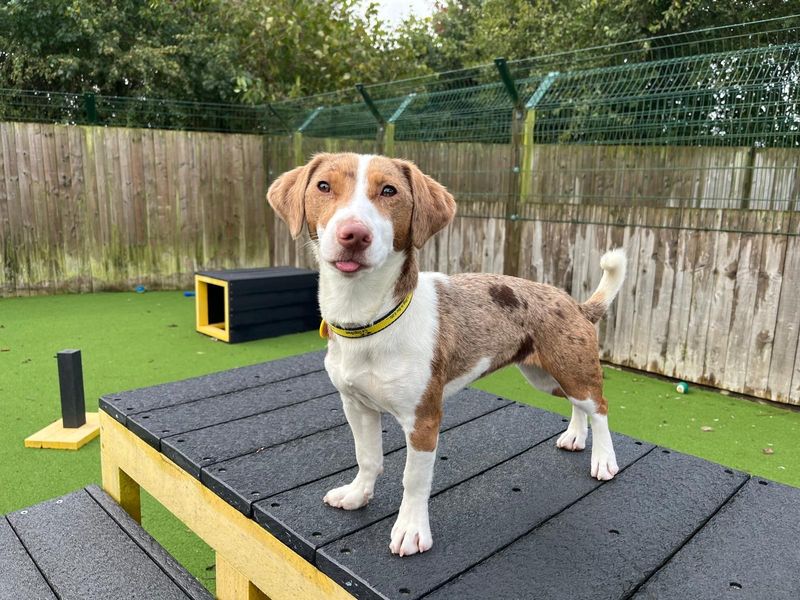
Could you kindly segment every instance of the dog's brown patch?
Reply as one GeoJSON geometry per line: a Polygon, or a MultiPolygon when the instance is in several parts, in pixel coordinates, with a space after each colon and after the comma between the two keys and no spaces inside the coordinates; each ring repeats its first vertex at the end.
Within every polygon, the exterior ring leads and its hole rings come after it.
{"type": "Polygon", "coordinates": [[[505,309],[515,309],[519,307],[520,303],[514,291],[507,285],[502,284],[500,285],[491,285],[489,288],[489,294],[494,302],[505,309]]]}
{"type": "Polygon", "coordinates": [[[400,275],[395,285],[395,289],[394,293],[395,297],[398,301],[406,296],[407,294],[416,289],[418,278],[417,253],[416,249],[412,246],[406,250],[405,260],[402,267],[400,275]]]}
{"type": "Polygon", "coordinates": [[[523,339],[518,348],[517,351],[511,359],[510,363],[519,363],[523,361],[534,352],[535,348],[532,336],[527,334],[523,339]]]}

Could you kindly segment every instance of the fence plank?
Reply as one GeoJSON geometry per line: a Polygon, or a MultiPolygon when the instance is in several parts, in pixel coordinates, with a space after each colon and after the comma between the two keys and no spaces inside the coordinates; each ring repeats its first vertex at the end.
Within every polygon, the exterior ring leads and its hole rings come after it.
{"type": "MultiPolygon", "coordinates": [[[[768,383],[780,294],[782,285],[782,273],[785,256],[787,238],[783,236],[763,236],[763,242],[756,294],[746,372],[744,392],[748,394],[763,393],[768,390],[768,383]]],[[[774,348],[778,352],[785,352],[787,348],[774,348]]]]}
{"type": "Polygon", "coordinates": [[[792,378],[800,341],[800,302],[798,302],[798,291],[800,291],[800,236],[787,239],[786,255],[782,277],[782,283],[773,344],[773,352],[767,385],[767,389],[771,391],[773,398],[779,401],[800,405],[800,395],[796,394],[800,385],[799,379],[793,391],[792,378]]]}

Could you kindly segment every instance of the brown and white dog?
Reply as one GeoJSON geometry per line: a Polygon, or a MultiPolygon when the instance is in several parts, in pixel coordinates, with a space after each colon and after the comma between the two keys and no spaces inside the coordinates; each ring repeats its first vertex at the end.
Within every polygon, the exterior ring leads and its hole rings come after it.
{"type": "Polygon", "coordinates": [[[428,505],[444,399],[485,374],[515,362],[532,385],[550,394],[568,398],[572,405],[572,417],[556,446],[573,451],[585,449],[588,419],[593,429],[591,475],[604,481],[612,478],[619,471],[609,431],[595,326],[621,288],[627,262],[621,249],[603,255],[600,265],[604,271],[599,287],[588,301],[580,305],[561,289],[514,277],[489,274],[448,275],[418,271],[416,250],[453,219],[456,207],[451,193],[410,162],[379,156],[348,154],[318,154],[306,165],[283,174],[269,188],[267,200],[297,238],[306,223],[320,268],[319,298],[322,317],[328,322],[346,328],[370,325],[397,306],[411,291],[414,295],[407,309],[392,325],[374,335],[353,339],[330,332],[325,367],[342,398],[344,410],[353,433],[359,470],[353,482],[329,491],[323,499],[327,504],[349,510],[360,508],[372,498],[376,479],[383,469],[381,411],[393,414],[403,428],[407,443],[403,499],[391,535],[390,550],[402,556],[426,551],[432,547],[428,505]]]}

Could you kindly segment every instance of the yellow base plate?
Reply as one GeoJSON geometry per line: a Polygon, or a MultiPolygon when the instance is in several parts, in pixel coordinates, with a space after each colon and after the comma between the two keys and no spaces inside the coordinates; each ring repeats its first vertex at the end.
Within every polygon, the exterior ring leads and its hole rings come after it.
{"type": "Polygon", "coordinates": [[[26,448],[42,448],[72,450],[77,450],[95,438],[99,435],[99,422],[98,413],[89,411],[86,415],[86,423],[78,428],[64,428],[62,418],[23,440],[26,448]]]}

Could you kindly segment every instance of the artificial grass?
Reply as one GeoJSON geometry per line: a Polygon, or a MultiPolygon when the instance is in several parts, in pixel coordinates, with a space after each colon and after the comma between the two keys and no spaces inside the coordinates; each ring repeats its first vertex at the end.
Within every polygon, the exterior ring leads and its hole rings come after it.
{"type": "MultiPolygon", "coordinates": [[[[176,292],[150,292],[143,294],[119,293],[0,299],[0,515],[100,480],[98,440],[76,452],[24,449],[23,439],[60,416],[55,352],[65,348],[82,349],[87,408],[95,411],[99,395],[190,377],[323,348],[316,331],[230,346],[194,332],[194,300],[176,292]]],[[[606,395],[610,406],[609,419],[613,430],[795,486],[800,486],[800,413],[696,388],[686,395],[678,395],[669,381],[606,367],[606,395]]],[[[213,552],[147,495],[143,493],[143,523],[146,529],[213,592],[214,587],[213,552]]],[[[477,388],[567,415],[570,410],[568,402],[531,389],[515,368],[510,367],[477,382],[477,388]]]]}

